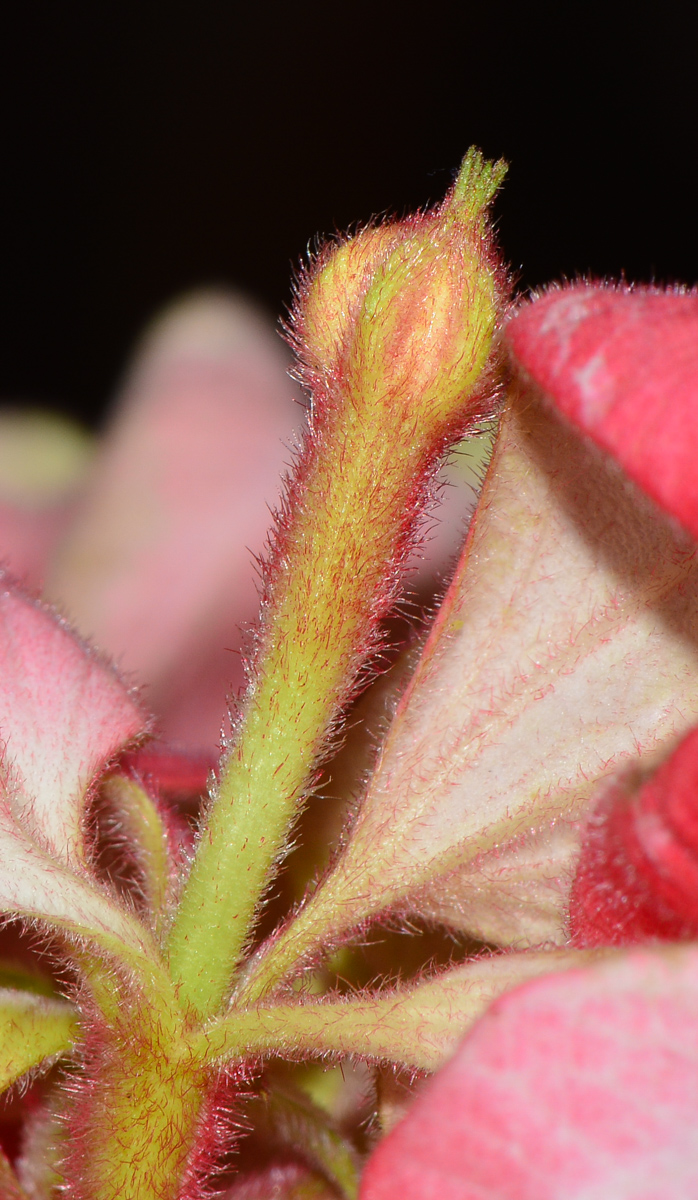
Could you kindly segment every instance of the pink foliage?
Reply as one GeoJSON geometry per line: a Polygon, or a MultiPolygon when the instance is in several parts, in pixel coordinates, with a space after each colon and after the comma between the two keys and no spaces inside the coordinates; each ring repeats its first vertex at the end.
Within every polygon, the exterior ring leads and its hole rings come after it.
{"type": "MultiPolygon", "coordinates": [[[[562,413],[617,459],[636,482],[695,535],[698,531],[698,486],[695,463],[698,446],[698,295],[692,293],[579,286],[550,292],[522,309],[509,326],[508,337],[516,360],[562,413]]],[[[603,798],[591,820],[572,895],[570,920],[573,937],[579,945],[620,944],[651,938],[675,939],[696,936],[698,923],[698,733],[692,733],[649,783],[616,782],[603,798]]]]}
{"type": "Polygon", "coordinates": [[[470,1034],[450,1063],[425,1086],[406,1119],[379,1145],[364,1175],[361,1200],[564,1200],[688,1200],[698,1194],[698,1139],[693,1116],[698,1102],[698,951],[692,947],[684,951],[636,952],[590,968],[534,981],[499,999],[470,1034]]]}
{"type": "Polygon", "coordinates": [[[648,939],[674,940],[698,937],[698,729],[687,736],[672,756],[636,794],[621,783],[614,784],[591,818],[571,897],[570,928],[576,945],[621,945],[648,939]]]}
{"type": "Polygon", "coordinates": [[[167,737],[194,749],[215,750],[226,714],[226,696],[242,684],[239,626],[254,619],[259,602],[251,557],[262,552],[270,519],[269,506],[277,502],[280,476],[291,455],[286,445],[303,419],[286,372],[287,359],[279,340],[253,306],[233,296],[203,293],[174,306],[155,325],[129,373],[112,422],[72,522],[55,548],[46,587],[81,630],[148,686],[147,699],[167,737]]]}
{"type": "Polygon", "coordinates": [[[507,336],[516,360],[566,417],[608,451],[643,489],[698,537],[698,473],[695,468],[698,451],[698,293],[592,286],[583,284],[549,292],[523,308],[509,326],[507,336]]]}
{"type": "Polygon", "coordinates": [[[110,665],[102,660],[47,608],[23,595],[0,576],[0,723],[4,744],[6,786],[11,805],[18,820],[44,848],[59,859],[82,861],[82,821],[88,787],[106,763],[142,732],[148,723],[139,704],[110,665]]]}
{"type": "Polygon", "coordinates": [[[61,503],[34,510],[6,502],[0,502],[0,544],[2,561],[14,575],[33,588],[39,589],[55,546],[64,534],[74,514],[74,504],[61,503]]]}

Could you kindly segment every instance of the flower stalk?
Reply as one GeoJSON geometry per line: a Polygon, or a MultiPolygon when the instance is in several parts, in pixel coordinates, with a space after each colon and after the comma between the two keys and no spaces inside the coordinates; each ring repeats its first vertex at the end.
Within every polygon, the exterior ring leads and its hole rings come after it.
{"type": "Polygon", "coordinates": [[[503,164],[491,165],[471,151],[450,194],[438,209],[388,229],[380,238],[373,229],[339,249],[340,265],[323,259],[302,286],[295,325],[305,379],[312,393],[309,431],[272,552],[260,634],[239,734],[227,754],[169,940],[170,965],[183,997],[205,1016],[216,1011],[225,999],[251,933],[259,900],[287,843],[289,831],[342,712],[381,643],[380,623],[397,597],[402,571],[442,457],[488,410],[491,399],[482,383],[502,302],[502,280],[486,231],[486,210],[503,176],[503,164]],[[341,314],[334,338],[327,333],[341,314]]]}

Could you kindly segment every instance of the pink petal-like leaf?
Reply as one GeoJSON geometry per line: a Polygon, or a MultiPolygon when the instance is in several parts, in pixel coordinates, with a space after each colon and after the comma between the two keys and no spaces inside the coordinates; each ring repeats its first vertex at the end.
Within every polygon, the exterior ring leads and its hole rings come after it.
{"type": "Polygon", "coordinates": [[[560,411],[610,453],[639,485],[698,537],[698,331],[698,293],[579,285],[552,291],[521,309],[506,333],[516,360],[554,401],[560,411]]]}
{"type": "Polygon", "coordinates": [[[114,670],[81,643],[48,609],[17,592],[0,578],[0,734],[3,744],[3,783],[14,818],[38,844],[60,862],[82,864],[85,854],[83,824],[85,802],[94,777],[116,753],[145,730],[147,719],[114,670]]]}
{"type": "Polygon", "coordinates": [[[110,759],[143,730],[146,719],[115,672],[84,646],[52,612],[14,589],[2,578],[0,594],[0,912],[42,918],[65,929],[90,938],[113,951],[140,958],[147,951],[148,936],[138,921],[115,903],[94,880],[86,862],[83,822],[85,806],[93,783],[110,759]]]}
{"type": "Polygon", "coordinates": [[[532,982],[497,1001],[466,1039],[452,1061],[424,1087],[405,1120],[379,1145],[365,1172],[360,1200],[531,1200],[692,1200],[698,1193],[698,1135],[694,1116],[698,1103],[698,949],[634,952],[588,968],[532,982]]]}
{"type": "Polygon", "coordinates": [[[537,829],[531,829],[453,870],[437,877],[433,884],[420,891],[419,904],[423,915],[443,922],[451,928],[475,931],[486,942],[507,946],[540,945],[563,942],[565,937],[569,895],[579,851],[579,827],[574,819],[559,819],[537,829]]]}
{"type": "Polygon", "coordinates": [[[16,823],[3,796],[0,800],[0,913],[40,919],[78,936],[87,938],[109,952],[134,963],[152,956],[151,940],[145,928],[87,876],[64,867],[39,847],[16,823]]]}
{"type": "Polygon", "coordinates": [[[18,506],[0,503],[0,561],[18,578],[32,588],[40,589],[46,566],[55,544],[64,532],[72,512],[66,505],[37,511],[27,511],[18,506]]]}
{"type": "Polygon", "coordinates": [[[592,815],[571,894],[570,930],[577,945],[623,945],[652,938],[666,940],[698,938],[698,730],[691,731],[670,758],[638,791],[631,783],[615,783],[592,815]]]}

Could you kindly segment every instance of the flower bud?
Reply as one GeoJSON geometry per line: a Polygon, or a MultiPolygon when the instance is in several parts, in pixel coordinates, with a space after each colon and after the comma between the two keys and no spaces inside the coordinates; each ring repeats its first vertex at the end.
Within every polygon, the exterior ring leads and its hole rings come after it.
{"type": "Polygon", "coordinates": [[[354,406],[369,403],[405,404],[429,411],[436,422],[451,417],[477,379],[487,359],[501,301],[501,273],[492,249],[486,218],[487,209],[506,171],[505,163],[486,163],[478,150],[470,150],[454,186],[440,207],[404,221],[368,228],[324,258],[303,291],[296,325],[308,368],[330,374],[350,393],[354,406]]]}

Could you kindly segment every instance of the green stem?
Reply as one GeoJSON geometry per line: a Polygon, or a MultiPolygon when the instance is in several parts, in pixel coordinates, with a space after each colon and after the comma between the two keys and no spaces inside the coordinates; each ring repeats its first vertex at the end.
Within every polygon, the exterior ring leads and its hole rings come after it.
{"type": "Polygon", "coordinates": [[[215,1073],[192,1057],[188,1035],[180,1015],[162,1001],[155,1010],[145,1005],[124,1008],[119,1024],[88,1029],[83,1050],[84,1070],[76,1081],[67,1116],[69,1137],[63,1171],[68,1188],[96,1200],[174,1200],[181,1195],[182,1183],[196,1154],[201,1135],[205,1135],[207,1098],[215,1082],[215,1073]]]}
{"type": "MultiPolygon", "coordinates": [[[[229,1062],[272,1053],[286,1058],[300,1054],[321,1057],[330,1054],[342,1057],[357,1055],[421,1069],[434,1069],[443,1056],[435,1061],[433,1049],[422,1046],[409,1017],[402,1013],[398,999],[392,996],[369,998],[364,1002],[359,999],[278,1004],[244,1010],[235,1009],[192,1040],[193,1055],[209,1062],[229,1062]],[[410,1034],[411,1049],[406,1048],[406,1038],[395,1033],[406,1025],[410,1034]]],[[[422,1028],[425,1019],[420,1015],[422,1028]]]]}
{"type": "Polygon", "coordinates": [[[340,430],[333,443],[314,464],[290,532],[288,554],[291,566],[277,578],[276,594],[255,683],[251,690],[241,737],[224,762],[220,784],[170,938],[169,950],[172,976],[181,981],[182,993],[204,1015],[216,1011],[225,995],[248,938],[256,906],[284,844],[305,788],[341,707],[345,703],[376,626],[376,596],[381,594],[402,533],[402,495],[413,483],[416,455],[405,453],[398,479],[386,445],[375,446],[375,428],[340,430]],[[373,509],[384,515],[371,537],[366,533],[365,514],[373,509]]]}
{"type": "Polygon", "coordinates": [[[304,997],[293,1002],[270,1003],[246,1009],[233,1006],[227,1015],[193,1037],[192,1052],[206,1060],[234,1060],[250,1055],[273,1053],[285,1056],[334,1054],[342,1056],[357,1055],[430,1071],[437,1069],[453,1052],[458,1041],[497,996],[519,984],[550,972],[574,968],[612,952],[605,949],[592,951],[562,950],[512,952],[474,959],[416,983],[376,993],[314,1000],[304,997]]]}

